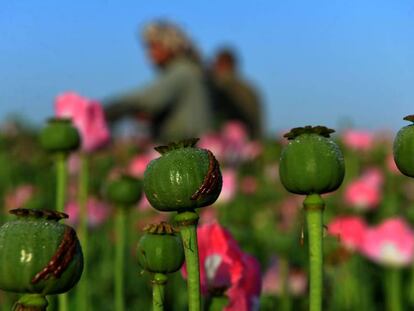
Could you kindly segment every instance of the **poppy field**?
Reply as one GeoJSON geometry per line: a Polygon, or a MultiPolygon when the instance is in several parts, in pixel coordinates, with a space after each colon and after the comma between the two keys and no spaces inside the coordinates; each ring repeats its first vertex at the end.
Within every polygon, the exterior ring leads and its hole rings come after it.
{"type": "MultiPolygon", "coordinates": [[[[47,297],[47,310],[189,310],[217,310],[239,311],[260,310],[384,310],[397,311],[414,309],[414,182],[406,154],[413,148],[403,145],[405,137],[395,144],[396,133],[350,129],[341,129],[334,132],[322,127],[303,127],[286,133],[275,133],[259,141],[250,140],[241,122],[229,121],[214,132],[206,133],[197,140],[160,144],[141,137],[111,137],[100,103],[83,98],[73,93],[66,93],[56,99],[54,117],[40,129],[21,123],[4,123],[0,130],[0,226],[0,310],[27,310],[21,297],[28,293],[32,304],[34,293],[47,297]],[[11,235],[4,226],[24,217],[29,222],[44,221],[56,231],[45,232],[42,244],[29,245],[31,229],[24,224],[11,235]],[[318,280],[310,279],[310,271],[320,271],[313,265],[314,253],[308,255],[314,223],[308,215],[316,211],[321,222],[315,237],[319,244],[321,274],[318,280]],[[187,190],[184,201],[174,182],[181,184],[181,176],[170,182],[164,167],[178,163],[189,184],[202,184],[197,193],[187,190]],[[318,154],[324,147],[303,149],[293,157],[287,150],[294,144],[305,143],[309,136],[318,144],[328,142],[331,149],[318,154]],[[55,257],[44,270],[37,271],[35,254],[47,252],[46,258],[55,257]],[[295,172],[295,168],[305,163],[318,169],[317,179],[306,176],[306,170],[295,172]],[[162,242],[167,250],[150,263],[151,246],[162,242]],[[57,127],[65,127],[63,144],[56,145],[57,127]],[[323,164],[312,163],[309,159],[314,151],[323,164]],[[66,123],[72,124],[75,135],[66,127],[66,123]],[[25,285],[25,274],[29,275],[30,285],[25,285]],[[395,164],[393,145],[399,158],[395,164]],[[14,267],[27,262],[21,271],[14,267]],[[63,236],[64,242],[55,241],[57,236],[63,236]],[[35,212],[44,208],[55,212],[35,212]],[[18,248],[19,242],[27,246],[18,248]]],[[[401,120],[401,127],[408,126],[411,119],[401,120]]],[[[292,124],[292,129],[308,124],[292,124]]]]}

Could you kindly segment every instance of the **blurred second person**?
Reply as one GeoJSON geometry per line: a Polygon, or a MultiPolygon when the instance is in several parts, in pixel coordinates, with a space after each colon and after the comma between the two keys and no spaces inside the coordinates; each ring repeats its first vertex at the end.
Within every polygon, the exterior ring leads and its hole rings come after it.
{"type": "Polygon", "coordinates": [[[220,124],[230,120],[236,120],[242,122],[246,127],[250,138],[259,139],[263,134],[262,104],[257,91],[254,87],[241,76],[236,53],[233,49],[223,48],[217,51],[210,69],[210,82],[212,87],[214,102],[214,110],[217,115],[216,122],[220,128],[220,124]]]}

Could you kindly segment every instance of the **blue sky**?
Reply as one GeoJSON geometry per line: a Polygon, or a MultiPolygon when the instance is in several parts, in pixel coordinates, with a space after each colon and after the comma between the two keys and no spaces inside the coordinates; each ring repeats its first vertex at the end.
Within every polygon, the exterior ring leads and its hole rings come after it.
{"type": "Polygon", "coordinates": [[[165,1],[155,0],[147,1],[95,0],[81,1],[21,0],[17,1],[5,0],[0,4],[0,120],[14,111],[39,124],[53,113],[53,100],[56,95],[66,90],[75,90],[86,96],[101,99],[150,82],[155,75],[137,38],[138,29],[151,19],[166,18],[182,25],[198,45],[206,58],[212,55],[217,47],[224,44],[236,47],[240,53],[243,75],[260,89],[265,107],[267,127],[271,131],[309,124],[322,124],[334,127],[350,122],[357,128],[370,129],[397,129],[404,124],[401,117],[414,113],[414,2],[398,0],[290,1],[165,1]]]}

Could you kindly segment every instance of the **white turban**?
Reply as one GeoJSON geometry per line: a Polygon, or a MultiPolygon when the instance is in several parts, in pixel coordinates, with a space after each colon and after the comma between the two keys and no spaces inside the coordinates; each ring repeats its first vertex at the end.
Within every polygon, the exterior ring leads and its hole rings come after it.
{"type": "Polygon", "coordinates": [[[192,49],[192,45],[191,42],[184,32],[177,26],[168,22],[162,21],[148,24],[144,29],[143,34],[143,38],[146,43],[156,42],[176,53],[184,53],[192,49]]]}

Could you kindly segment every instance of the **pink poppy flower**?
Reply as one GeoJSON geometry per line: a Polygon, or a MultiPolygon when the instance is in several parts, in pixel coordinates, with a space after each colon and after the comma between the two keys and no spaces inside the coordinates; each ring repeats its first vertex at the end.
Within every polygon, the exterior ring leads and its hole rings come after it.
{"type": "Polygon", "coordinates": [[[361,218],[354,216],[345,216],[341,217],[338,217],[332,220],[328,226],[328,232],[330,235],[337,236],[344,247],[352,251],[360,249],[364,240],[365,233],[367,229],[365,222],[361,218]]]}
{"type": "Polygon", "coordinates": [[[136,156],[132,159],[129,165],[128,172],[132,175],[139,178],[142,178],[146,169],[147,165],[154,159],[158,158],[159,156],[159,152],[158,154],[155,150],[151,150],[147,152],[136,156]]]}
{"type": "Polygon", "coordinates": [[[258,188],[258,184],[257,179],[253,176],[247,176],[243,177],[240,183],[240,186],[241,192],[247,195],[250,195],[255,194],[258,188]]]}
{"type": "Polygon", "coordinates": [[[378,168],[374,167],[372,167],[365,170],[362,175],[360,179],[367,183],[368,183],[374,187],[382,187],[384,180],[384,175],[382,171],[378,168]]]}
{"type": "Polygon", "coordinates": [[[386,165],[389,171],[392,173],[396,174],[400,174],[400,172],[395,162],[393,154],[389,154],[386,159],[386,165]]]}
{"type": "MultiPolygon", "coordinates": [[[[282,286],[283,286],[277,261],[274,261],[266,271],[263,277],[262,288],[262,292],[269,295],[278,296],[282,294],[282,286]]],[[[287,287],[288,285],[289,294],[295,296],[301,296],[305,294],[307,289],[308,282],[306,273],[299,269],[294,268],[289,270],[288,281],[287,287]]]]}
{"type": "Polygon", "coordinates": [[[389,266],[393,266],[400,267],[409,265],[413,261],[414,251],[414,235],[412,230],[406,222],[400,218],[390,218],[376,227],[370,228],[366,231],[361,249],[361,252],[366,256],[375,262],[389,266]]]}
{"type": "Polygon", "coordinates": [[[68,173],[71,175],[75,175],[79,172],[81,164],[79,154],[75,153],[71,153],[68,159],[67,165],[68,173]]]}
{"type": "Polygon", "coordinates": [[[231,201],[234,197],[236,193],[237,189],[237,172],[233,169],[223,169],[222,172],[222,178],[223,182],[222,186],[222,190],[216,202],[218,204],[225,204],[231,201]]]}
{"type": "MultiPolygon", "coordinates": [[[[234,239],[229,232],[216,223],[202,225],[197,229],[200,264],[200,275],[201,289],[203,296],[213,292],[225,292],[229,299],[229,303],[225,310],[228,311],[248,311],[253,310],[254,305],[260,294],[260,270],[257,261],[249,255],[243,253],[234,239]]],[[[186,269],[184,265],[182,272],[186,278],[186,269]]]]}
{"type": "Polygon", "coordinates": [[[245,160],[247,160],[251,161],[255,159],[262,154],[263,150],[263,145],[258,141],[251,141],[247,143],[246,143],[244,148],[243,151],[243,156],[245,160]]]}
{"type": "Polygon", "coordinates": [[[224,144],[224,150],[226,157],[231,158],[236,158],[242,161],[253,160],[257,157],[262,153],[263,147],[261,143],[257,141],[249,141],[246,129],[242,123],[238,122],[228,122],[224,127],[222,133],[224,144]]]}
{"type": "Polygon", "coordinates": [[[294,296],[301,296],[305,294],[306,293],[308,284],[307,275],[303,270],[299,269],[294,269],[290,271],[289,276],[289,287],[290,293],[294,296]]]}
{"type": "Polygon", "coordinates": [[[202,136],[198,144],[199,147],[210,150],[220,162],[224,162],[233,165],[235,165],[243,161],[253,160],[262,153],[263,147],[261,143],[256,141],[249,141],[248,138],[247,132],[244,125],[237,121],[230,121],[224,125],[220,133],[211,133],[202,136]]]}
{"type": "Polygon", "coordinates": [[[151,210],[151,206],[147,198],[146,197],[145,193],[143,193],[139,202],[138,203],[138,209],[141,211],[151,210]]]}
{"type": "Polygon", "coordinates": [[[202,136],[197,144],[199,148],[206,149],[210,150],[220,162],[223,160],[223,153],[224,143],[222,138],[219,134],[211,133],[210,134],[206,134],[202,136]]]}
{"type": "Polygon", "coordinates": [[[4,198],[5,208],[8,211],[13,209],[22,208],[33,196],[35,192],[35,189],[33,185],[26,184],[18,186],[15,190],[14,188],[11,192],[6,193],[4,198]]]}
{"type": "Polygon", "coordinates": [[[105,118],[102,106],[98,101],[88,99],[79,95],[74,92],[67,92],[60,95],[56,98],[55,107],[56,116],[58,117],[71,118],[74,125],[76,126],[80,133],[82,141],[82,150],[88,152],[94,151],[105,145],[109,141],[110,137],[105,118]]]}
{"type": "Polygon", "coordinates": [[[354,181],[350,182],[347,186],[345,190],[344,197],[345,202],[349,205],[359,210],[365,210],[372,209],[378,206],[381,199],[381,192],[379,187],[375,185],[371,179],[360,178],[354,181]]]}
{"type": "Polygon", "coordinates": [[[237,243],[227,230],[226,230],[216,223],[199,226],[197,230],[200,264],[200,277],[202,294],[207,295],[209,291],[213,291],[217,289],[228,288],[237,283],[241,277],[242,265],[240,260],[242,253],[237,243]]]}
{"type": "MultiPolygon", "coordinates": [[[[93,197],[90,197],[87,202],[88,222],[91,227],[97,227],[103,223],[107,220],[111,213],[110,208],[103,202],[93,197]]],[[[65,213],[69,215],[68,223],[75,225],[77,224],[79,215],[79,209],[78,204],[74,201],[69,201],[66,205],[65,209],[65,213]]]]}
{"type": "Polygon", "coordinates": [[[212,208],[201,209],[200,212],[200,216],[199,225],[210,224],[216,223],[217,221],[217,208],[211,207],[212,208]]]}
{"type": "Polygon", "coordinates": [[[279,220],[277,224],[278,225],[278,229],[284,231],[288,231],[293,228],[296,223],[299,212],[302,206],[303,198],[299,195],[289,195],[281,201],[277,208],[278,214],[278,218],[279,220]]]}
{"type": "Polygon", "coordinates": [[[243,254],[241,259],[243,266],[243,270],[241,278],[237,285],[229,289],[227,293],[229,297],[229,302],[228,306],[223,310],[227,311],[242,311],[259,310],[259,302],[261,290],[261,274],[260,267],[259,263],[256,258],[248,254],[243,254]]]}
{"type": "Polygon", "coordinates": [[[373,147],[374,143],[374,136],[371,132],[365,131],[352,130],[348,130],[343,133],[342,139],[345,145],[350,148],[359,151],[367,151],[371,149],[373,147]]]}
{"type": "Polygon", "coordinates": [[[223,145],[223,149],[224,157],[225,161],[231,164],[236,164],[242,161],[251,160],[261,152],[261,145],[258,143],[254,143],[249,141],[246,129],[242,122],[235,121],[230,121],[224,125],[221,133],[223,145]]]}
{"type": "Polygon", "coordinates": [[[228,142],[236,145],[240,145],[245,143],[248,139],[248,135],[247,132],[245,125],[241,122],[237,121],[229,121],[223,126],[222,133],[224,140],[228,142]]]}
{"type": "Polygon", "coordinates": [[[273,295],[278,296],[281,292],[281,285],[279,272],[279,268],[275,259],[274,261],[270,266],[265,272],[263,276],[262,289],[263,294],[273,295]]]}

